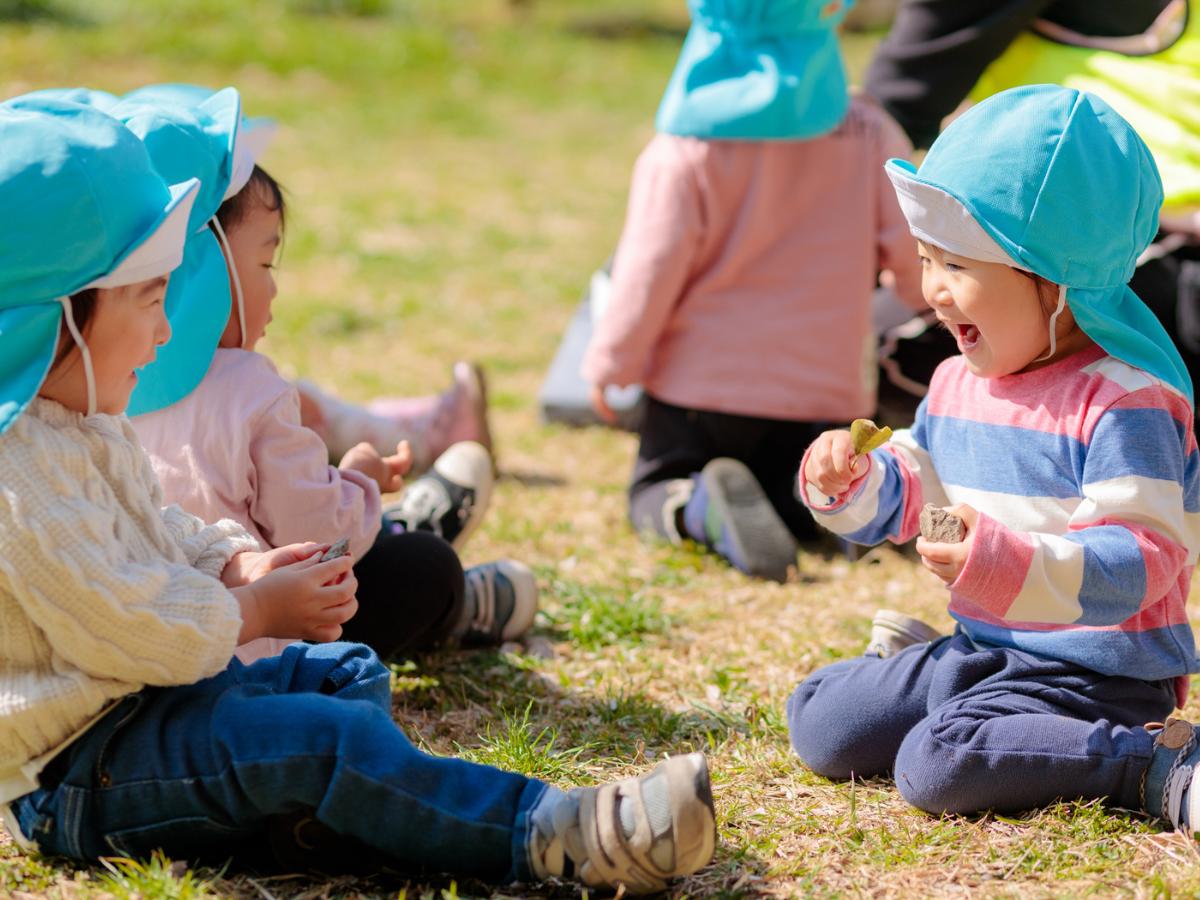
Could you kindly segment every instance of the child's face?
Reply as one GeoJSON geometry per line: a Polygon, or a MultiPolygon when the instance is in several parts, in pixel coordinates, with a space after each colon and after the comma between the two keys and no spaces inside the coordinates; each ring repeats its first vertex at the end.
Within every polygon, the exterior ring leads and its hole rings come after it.
{"type": "MultiPolygon", "coordinates": [[[[115,415],[124,412],[137,381],[136,370],[154,360],[157,347],[166,343],[172,333],[163,305],[168,280],[164,277],[116,288],[98,290],[94,311],[84,330],[84,340],[90,352],[95,382],[97,412],[115,415]]],[[[77,412],[87,413],[87,386],[82,356],[71,338],[64,321],[61,331],[73,349],[50,372],[39,393],[77,412]]]]}
{"type": "MultiPolygon", "coordinates": [[[[918,246],[923,268],[922,287],[925,300],[954,337],[970,371],[979,377],[996,378],[1030,369],[1049,348],[1049,320],[1053,309],[1047,310],[1034,279],[1007,265],[977,260],[952,254],[938,247],[919,242],[918,246]]],[[[1056,324],[1058,346],[1053,360],[1080,349],[1071,338],[1079,331],[1069,311],[1064,309],[1056,324]]]]}
{"type": "Polygon", "coordinates": [[[243,347],[248,350],[253,350],[272,319],[271,304],[277,292],[273,273],[277,251],[281,240],[281,220],[279,211],[269,208],[266,204],[255,202],[239,221],[226,231],[233,261],[242,288],[246,323],[246,340],[242,340],[235,299],[230,318],[220,342],[221,347],[243,347]]]}

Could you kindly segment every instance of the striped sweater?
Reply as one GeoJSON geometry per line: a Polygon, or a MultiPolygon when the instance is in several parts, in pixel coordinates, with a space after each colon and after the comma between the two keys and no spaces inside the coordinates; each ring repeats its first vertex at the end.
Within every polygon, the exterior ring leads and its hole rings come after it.
{"type": "Polygon", "coordinates": [[[1170,386],[1094,347],[1034,371],[988,380],[971,375],[960,356],[939,366],[911,429],[898,432],[889,445],[872,454],[872,468],[841,497],[823,498],[809,485],[804,497],[820,523],[856,543],[904,542],[918,535],[922,504],[969,504],[981,515],[963,572],[951,585],[950,612],[970,637],[981,644],[1014,648],[1076,663],[1100,673],[1152,680],[1183,676],[1199,669],[1185,606],[1200,539],[1200,465],[1190,403],[1170,386]]]}

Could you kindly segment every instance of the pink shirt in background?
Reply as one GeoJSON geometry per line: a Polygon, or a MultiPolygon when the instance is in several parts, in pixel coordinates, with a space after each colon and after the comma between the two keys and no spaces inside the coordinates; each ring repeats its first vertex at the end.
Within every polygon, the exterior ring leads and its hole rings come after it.
{"type": "Polygon", "coordinates": [[[615,256],[610,306],[599,322],[582,367],[586,381],[603,385],[642,384],[653,397],[683,407],[767,418],[804,421],[844,421],[873,414],[875,407],[876,342],[871,323],[870,300],[880,269],[894,272],[897,295],[915,310],[923,310],[917,249],[882,167],[888,157],[909,157],[912,148],[897,125],[870,101],[855,98],[843,123],[831,134],[808,141],[712,141],[658,134],[644,150],[635,166],[624,230],[615,256]]]}
{"type": "MultiPolygon", "coordinates": [[[[356,561],[370,549],[381,526],[381,500],[377,482],[357,472],[340,470],[328,463],[328,450],[316,433],[301,424],[298,393],[292,384],[280,376],[269,358],[255,352],[218,348],[206,376],[191,394],[166,409],[131,419],[161,484],[167,503],[177,503],[185,510],[211,523],[228,517],[242,524],[265,549],[307,541],[330,543],[347,536],[356,561]]],[[[290,641],[265,639],[240,647],[237,655],[245,662],[281,651],[290,641]]]]}

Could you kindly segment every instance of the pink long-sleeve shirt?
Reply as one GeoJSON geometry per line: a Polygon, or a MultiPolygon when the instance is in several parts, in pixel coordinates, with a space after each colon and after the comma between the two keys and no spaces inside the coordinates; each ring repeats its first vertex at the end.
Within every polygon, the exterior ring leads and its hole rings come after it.
{"type": "Polygon", "coordinates": [[[641,384],[655,398],[683,407],[786,420],[843,421],[875,412],[876,348],[870,317],[870,299],[880,269],[894,272],[897,294],[914,309],[924,309],[916,247],[882,167],[887,158],[909,156],[912,148],[897,125],[870,101],[855,98],[842,125],[829,135],[806,141],[712,141],[658,134],[644,150],[635,165],[625,225],[614,261],[610,305],[598,324],[581,369],[586,380],[597,385],[641,384]]]}
{"type": "MultiPolygon", "coordinates": [[[[301,424],[298,393],[292,384],[280,376],[269,358],[255,352],[218,348],[205,378],[186,398],[162,410],[131,419],[160,482],[167,503],[175,503],[205,521],[236,520],[266,549],[306,541],[331,543],[348,536],[352,553],[357,560],[369,550],[381,526],[381,499],[377,482],[360,473],[329,466],[327,448],[316,433],[301,424]]],[[[280,651],[289,642],[266,639],[238,648],[244,662],[280,651]]]]}

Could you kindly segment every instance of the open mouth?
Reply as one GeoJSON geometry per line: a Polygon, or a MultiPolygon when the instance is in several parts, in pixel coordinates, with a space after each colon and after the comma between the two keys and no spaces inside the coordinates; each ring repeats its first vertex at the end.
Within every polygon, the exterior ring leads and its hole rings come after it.
{"type": "Polygon", "coordinates": [[[979,329],[972,324],[955,323],[953,327],[959,348],[963,353],[968,352],[974,348],[978,342],[980,336],[979,329]]]}

